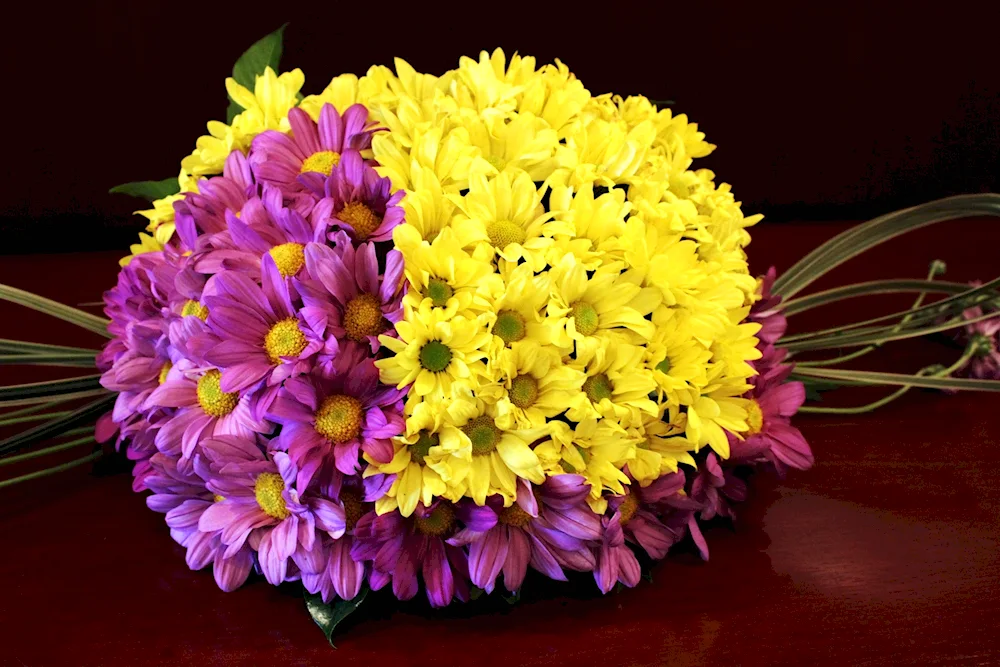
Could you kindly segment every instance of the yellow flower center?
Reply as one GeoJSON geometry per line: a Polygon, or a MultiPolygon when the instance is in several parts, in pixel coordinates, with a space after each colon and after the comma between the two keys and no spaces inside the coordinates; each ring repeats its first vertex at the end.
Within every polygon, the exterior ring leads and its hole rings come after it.
{"type": "Polygon", "coordinates": [[[751,399],[747,408],[747,419],[748,429],[747,436],[753,436],[759,434],[763,428],[764,416],[759,404],[756,400],[751,399]]]}
{"type": "Polygon", "coordinates": [[[345,513],[346,530],[351,531],[363,515],[365,511],[361,496],[357,492],[347,489],[342,489],[340,495],[340,499],[343,504],[345,513]]]}
{"type": "Polygon", "coordinates": [[[572,310],[571,315],[575,320],[575,327],[578,332],[586,336],[592,335],[597,329],[599,320],[597,312],[591,304],[581,301],[577,301],[571,305],[572,310]]]}
{"type": "Polygon", "coordinates": [[[421,465],[423,465],[431,447],[439,446],[439,436],[436,434],[423,430],[419,433],[417,441],[409,446],[410,455],[412,460],[421,465]]]}
{"type": "Polygon", "coordinates": [[[158,377],[158,384],[162,385],[166,380],[169,372],[172,368],[172,363],[168,359],[161,368],[158,377]]]}
{"type": "Polygon", "coordinates": [[[305,263],[304,250],[304,246],[298,243],[288,242],[271,248],[268,252],[282,276],[287,278],[295,275],[301,270],[305,263]]]}
{"type": "Polygon", "coordinates": [[[493,327],[493,333],[501,338],[506,345],[522,340],[526,334],[526,323],[524,318],[520,313],[510,310],[502,310],[498,315],[493,327]]]}
{"type": "Polygon", "coordinates": [[[522,509],[516,502],[509,507],[503,509],[500,513],[498,517],[499,522],[508,525],[516,527],[523,527],[532,521],[533,517],[522,509]]]}
{"type": "Polygon", "coordinates": [[[445,280],[438,278],[429,278],[427,285],[426,297],[431,299],[433,307],[445,307],[448,301],[453,295],[453,289],[445,280]]]}
{"type": "Polygon", "coordinates": [[[666,357],[655,366],[655,370],[665,374],[668,374],[672,367],[670,359],[666,357]]]}
{"type": "Polygon", "coordinates": [[[311,155],[304,160],[300,169],[300,173],[315,172],[321,173],[328,177],[331,174],[334,167],[339,164],[340,154],[333,151],[320,151],[311,155]]]}
{"type": "Polygon", "coordinates": [[[628,493],[619,507],[620,517],[620,523],[623,527],[634,517],[639,505],[638,496],[634,493],[628,493]]]}
{"type": "Polygon", "coordinates": [[[519,375],[513,379],[509,392],[508,392],[511,403],[522,409],[526,409],[532,406],[537,400],[539,394],[538,383],[536,379],[529,375],[519,375]]]}
{"type": "Polygon", "coordinates": [[[502,432],[495,424],[492,418],[487,415],[482,415],[467,423],[462,429],[471,441],[473,455],[485,455],[494,451],[501,438],[502,432]]]}
{"type": "Polygon", "coordinates": [[[452,358],[452,353],[449,347],[439,341],[431,340],[424,344],[421,349],[419,354],[421,365],[426,369],[433,372],[440,372],[445,370],[448,366],[452,358]]]}
{"type": "Polygon", "coordinates": [[[454,512],[449,503],[439,503],[436,508],[425,517],[416,516],[415,519],[416,528],[425,535],[436,536],[442,536],[448,533],[454,525],[455,521],[454,512]]]}
{"type": "Polygon", "coordinates": [[[351,396],[338,394],[329,396],[323,400],[315,414],[315,430],[331,442],[337,444],[347,442],[356,438],[360,433],[363,420],[363,409],[359,400],[351,396]]]}
{"type": "Polygon", "coordinates": [[[197,398],[200,406],[206,414],[216,417],[222,417],[229,414],[236,408],[239,398],[237,393],[227,393],[222,391],[220,387],[221,373],[218,369],[211,369],[199,378],[196,390],[197,398]]]}
{"type": "Polygon", "coordinates": [[[343,324],[347,337],[358,342],[366,341],[367,337],[376,335],[384,330],[383,317],[380,301],[372,294],[363,294],[349,301],[345,309],[343,320],[343,324]]]}
{"type": "Polygon", "coordinates": [[[207,320],[209,313],[208,308],[197,301],[188,299],[184,304],[181,311],[181,316],[194,316],[204,321],[207,320]]]}
{"type": "Polygon", "coordinates": [[[225,497],[221,495],[217,494],[213,494],[213,502],[217,503],[225,500],[225,497]]]}
{"type": "Polygon", "coordinates": [[[358,201],[353,201],[347,203],[337,216],[341,220],[350,224],[353,228],[355,237],[359,239],[365,239],[381,224],[382,219],[367,206],[363,203],[358,201]]]}
{"type": "Polygon", "coordinates": [[[525,241],[526,235],[524,230],[521,226],[509,221],[494,221],[486,224],[486,230],[490,243],[497,249],[502,250],[507,246],[514,243],[521,244],[525,241]]]}
{"type": "Polygon", "coordinates": [[[506,161],[502,158],[498,156],[492,154],[486,158],[487,162],[492,166],[499,172],[501,172],[505,169],[506,165],[506,161]]]}
{"type": "Polygon", "coordinates": [[[284,482],[280,474],[270,472],[266,472],[259,475],[255,482],[254,491],[257,503],[261,510],[274,519],[283,520],[289,517],[291,513],[288,510],[282,494],[285,488],[284,482]]]}
{"type": "Polygon", "coordinates": [[[299,326],[296,318],[290,317],[279,321],[271,327],[264,339],[264,348],[269,360],[273,365],[281,362],[283,357],[294,357],[300,354],[307,346],[307,341],[299,326]]]}
{"type": "Polygon", "coordinates": [[[610,399],[613,394],[613,387],[611,382],[607,375],[603,373],[589,377],[583,384],[582,389],[591,401],[598,403],[604,399],[610,399]]]}

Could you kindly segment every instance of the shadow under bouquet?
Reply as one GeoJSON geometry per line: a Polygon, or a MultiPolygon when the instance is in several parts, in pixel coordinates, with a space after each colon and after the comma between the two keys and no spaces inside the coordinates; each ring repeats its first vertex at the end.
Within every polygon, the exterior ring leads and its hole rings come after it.
{"type": "MultiPolygon", "coordinates": [[[[592,95],[562,62],[538,67],[533,58],[484,53],[440,77],[415,72],[405,61],[335,78],[318,94],[302,96],[302,71],[279,73],[280,30],[250,47],[225,83],[232,103],[227,122],[212,122],[173,180],[127,184],[116,190],[152,199],[147,226],[103,300],[106,319],[4,286],[0,296],[109,336],[103,351],[0,340],[2,362],[96,367],[97,375],[0,388],[1,424],[43,423],[0,441],[1,464],[94,443],[113,442],[133,463],[134,487],[164,519],[192,569],[210,568],[221,590],[231,591],[260,576],[272,585],[301,581],[310,613],[327,634],[373,590],[388,589],[400,600],[424,594],[431,605],[442,606],[498,591],[517,594],[529,569],[561,581],[572,571],[591,573],[600,592],[641,582],[640,558],[656,561],[689,538],[706,561],[710,555],[699,522],[734,515],[734,504],[747,499],[746,469],[808,469],[814,456],[792,419],[810,395],[839,386],[886,385],[895,390],[869,405],[814,410],[853,413],[872,409],[913,388],[998,390],[998,280],[972,286],[939,280],[940,264],[923,280],[885,280],[794,297],[831,269],[880,242],[940,220],[1000,213],[997,195],[960,196],[883,216],[834,238],[781,276],[752,277],[747,266],[748,229],[762,216],[744,216],[728,185],[692,163],[714,150],[694,123],[641,97],[592,95]],[[906,375],[836,368],[891,341],[956,331],[960,350],[954,363],[906,375]],[[786,316],[868,293],[918,293],[913,308],[823,331],[786,335],[786,316]],[[86,436],[18,454],[18,450],[84,431],[86,436]],[[80,408],[43,412],[71,400],[80,408]]],[[[100,450],[54,468],[1,482],[2,486],[100,458],[100,450]]]]}

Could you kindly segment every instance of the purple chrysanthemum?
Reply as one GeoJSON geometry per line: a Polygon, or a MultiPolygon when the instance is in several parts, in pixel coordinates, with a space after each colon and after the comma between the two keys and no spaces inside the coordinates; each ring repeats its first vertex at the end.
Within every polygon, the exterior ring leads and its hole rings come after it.
{"type": "Polygon", "coordinates": [[[787,328],[787,318],[779,308],[782,299],[771,291],[777,276],[776,267],[771,267],[761,279],[760,290],[760,299],[754,303],[747,321],[761,323],[761,329],[756,335],[763,345],[773,345],[785,332],[787,328]]]}
{"type": "Polygon", "coordinates": [[[342,160],[345,151],[353,150],[358,151],[370,148],[372,132],[367,109],[361,104],[350,106],[341,117],[333,105],[325,104],[320,112],[318,123],[314,122],[305,111],[295,108],[287,116],[293,132],[289,135],[273,130],[263,132],[254,139],[249,159],[258,180],[276,185],[286,196],[293,196],[307,189],[307,185],[322,189],[322,182],[342,160]]]}
{"type": "Polygon", "coordinates": [[[335,361],[334,372],[328,376],[316,373],[287,380],[267,413],[268,418],[283,425],[281,433],[272,443],[273,448],[287,451],[299,470],[299,486],[304,488],[322,467],[328,466],[348,475],[359,473],[359,455],[362,450],[375,460],[388,462],[394,453],[390,439],[403,431],[402,400],[405,393],[380,382],[378,371],[370,357],[352,351],[359,348],[348,348],[335,361]]]}
{"type": "Polygon", "coordinates": [[[704,520],[709,520],[717,516],[727,517],[731,519],[735,519],[735,513],[729,501],[741,502],[746,499],[747,495],[746,483],[735,475],[731,469],[723,469],[715,453],[709,453],[698,469],[698,473],[691,485],[691,498],[702,506],[700,517],[704,520]]]}
{"type": "MultiPolygon", "coordinates": [[[[972,346],[972,356],[969,362],[962,370],[962,374],[970,377],[982,379],[1000,379],[1000,312],[994,317],[966,324],[961,333],[961,338],[967,345],[972,346]]],[[[984,316],[984,310],[980,305],[963,311],[963,317],[969,321],[984,316]]]]}
{"type": "Polygon", "coordinates": [[[256,191],[256,185],[247,160],[240,151],[233,151],[225,161],[223,175],[199,181],[198,192],[189,193],[182,199],[174,203],[174,213],[177,235],[184,249],[198,253],[209,247],[214,235],[226,232],[226,214],[240,213],[256,191]]]}
{"type": "Polygon", "coordinates": [[[490,511],[490,516],[476,506],[460,505],[456,510],[465,520],[467,527],[448,540],[449,544],[469,547],[469,572],[472,583],[489,593],[493,591],[497,576],[503,571],[505,588],[512,593],[520,588],[529,565],[552,579],[566,581],[563,566],[579,571],[591,571],[596,563],[586,543],[601,538],[600,518],[585,504],[590,488],[582,476],[564,474],[548,478],[545,483],[534,488],[524,480],[519,480],[516,503],[504,509],[501,498],[494,496],[489,498],[485,507],[490,511]],[[471,508],[474,516],[466,516],[471,508]]]}
{"type": "MultiPolygon", "coordinates": [[[[351,557],[358,561],[373,561],[369,584],[376,591],[391,582],[394,595],[401,600],[413,599],[418,590],[417,570],[421,572],[429,602],[434,607],[444,607],[455,598],[464,601],[469,598],[468,558],[464,550],[446,542],[459,530],[455,508],[449,501],[437,501],[429,507],[418,505],[411,517],[404,518],[396,511],[381,515],[369,511],[356,525],[351,557]]],[[[493,515],[489,508],[473,508],[468,509],[467,516],[471,523],[465,527],[486,526],[493,515]]]]}
{"type": "Polygon", "coordinates": [[[318,536],[321,532],[333,539],[341,538],[345,530],[345,516],[343,508],[337,503],[315,496],[301,496],[295,485],[297,470],[285,453],[266,454],[254,439],[236,438],[217,438],[206,441],[203,451],[211,466],[207,486],[210,492],[220,497],[199,516],[198,528],[205,532],[220,531],[220,540],[227,546],[223,554],[228,558],[239,552],[247,543],[257,552],[260,566],[268,582],[276,585],[288,579],[290,559],[301,572],[316,572],[322,567],[318,536]]]}
{"type": "MultiPolygon", "coordinates": [[[[365,163],[359,152],[355,150],[348,150],[342,155],[340,162],[323,184],[318,188],[311,182],[310,186],[321,199],[313,210],[313,218],[315,222],[345,230],[356,241],[389,241],[392,237],[392,230],[404,220],[404,210],[398,205],[405,192],[401,190],[393,192],[390,178],[380,177],[373,167],[365,163]]],[[[331,239],[335,238],[335,230],[330,235],[331,239]]]]}

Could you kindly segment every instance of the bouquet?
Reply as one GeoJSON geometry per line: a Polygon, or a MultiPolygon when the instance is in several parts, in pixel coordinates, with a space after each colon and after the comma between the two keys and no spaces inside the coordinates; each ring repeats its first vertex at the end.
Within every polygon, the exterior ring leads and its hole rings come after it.
{"type": "MultiPolygon", "coordinates": [[[[640,96],[593,95],[561,62],[540,66],[530,57],[483,53],[440,77],[417,72],[403,60],[335,78],[319,93],[304,96],[301,70],[280,73],[281,29],[256,43],[239,60],[225,86],[231,101],[227,122],[211,122],[174,179],[126,184],[114,190],[151,199],[147,226],[103,300],[107,319],[5,286],[0,295],[108,336],[103,351],[0,340],[3,362],[95,367],[97,375],[0,388],[0,424],[43,422],[0,441],[0,465],[97,442],[112,442],[133,462],[134,488],[165,521],[194,570],[210,569],[220,589],[230,592],[261,577],[272,585],[300,581],[310,614],[327,634],[373,590],[387,589],[402,601],[422,594],[436,608],[498,591],[516,597],[530,569],[560,581],[570,572],[589,573],[600,592],[639,584],[644,567],[689,538],[706,561],[710,555],[699,522],[733,516],[735,504],[746,499],[748,470],[807,470],[814,456],[791,418],[801,409],[838,412],[868,411],[912,389],[1000,389],[998,280],[974,286],[942,281],[937,263],[925,280],[885,280],[794,297],[832,268],[878,243],[939,220],[1000,212],[995,194],[957,197],[894,213],[849,230],[806,257],[784,275],[751,276],[747,263],[748,231],[762,216],[745,216],[729,187],[692,163],[714,150],[696,125],[640,96]],[[835,368],[896,339],[943,334],[961,350],[952,364],[901,374],[835,368]],[[911,309],[833,329],[786,335],[787,316],[863,294],[918,293],[911,309]],[[858,384],[897,388],[873,403],[851,407],[801,407],[818,392],[858,384]],[[83,431],[86,436],[17,455],[16,450],[83,431]],[[42,412],[68,400],[83,404],[73,410],[42,412]]],[[[51,469],[0,482],[3,486],[98,459],[98,450],[51,469]]]]}

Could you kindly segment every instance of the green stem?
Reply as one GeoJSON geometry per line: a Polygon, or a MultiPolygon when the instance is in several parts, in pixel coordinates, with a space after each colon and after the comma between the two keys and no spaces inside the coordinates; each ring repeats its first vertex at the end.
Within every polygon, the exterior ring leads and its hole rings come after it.
{"type": "Polygon", "coordinates": [[[44,313],[49,315],[72,323],[78,326],[108,338],[112,337],[108,330],[109,320],[20,289],[6,285],[0,284],[0,298],[44,313]]]}
{"type": "Polygon", "coordinates": [[[100,388],[100,374],[89,375],[64,379],[14,385],[0,386],[0,400],[46,397],[100,388]]]}
{"type": "Polygon", "coordinates": [[[76,354],[70,354],[60,353],[62,354],[0,354],[0,365],[33,365],[63,367],[95,368],[95,353],[76,354]]]}
{"type": "Polygon", "coordinates": [[[5,407],[25,406],[43,404],[42,408],[56,402],[62,402],[103,395],[110,393],[103,388],[58,395],[58,401],[52,401],[53,395],[28,398],[0,400],[0,408],[5,407]]]}
{"type": "Polygon", "coordinates": [[[95,356],[100,351],[91,349],[58,345],[39,343],[10,339],[6,339],[0,338],[0,352],[23,353],[88,353],[95,356]]]}
{"type": "Polygon", "coordinates": [[[30,452],[13,456],[0,458],[0,466],[9,465],[73,448],[88,442],[94,443],[94,438],[90,436],[30,452]]]}
{"type": "MultiPolygon", "coordinates": [[[[64,416],[71,413],[69,411],[58,411],[56,412],[33,414],[16,417],[0,419],[0,426],[5,426],[34,421],[40,421],[56,417],[64,416]]],[[[6,415],[0,415],[0,417],[6,417],[6,415]]]]}
{"type": "Polygon", "coordinates": [[[103,451],[97,451],[87,456],[56,466],[31,473],[18,477],[0,481],[0,488],[11,486],[23,482],[44,477],[71,469],[73,468],[96,460],[103,455],[103,451]]]}

